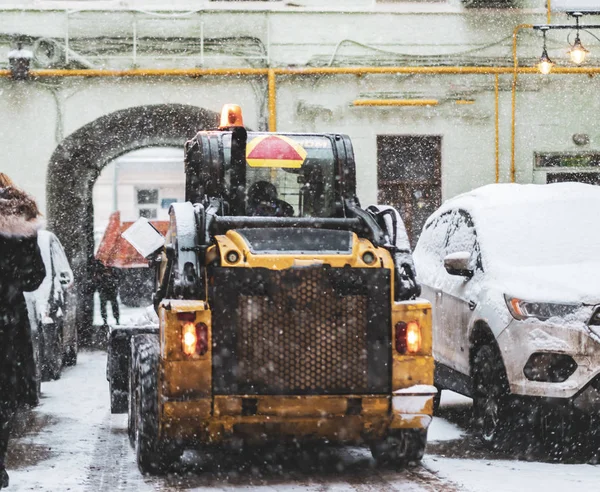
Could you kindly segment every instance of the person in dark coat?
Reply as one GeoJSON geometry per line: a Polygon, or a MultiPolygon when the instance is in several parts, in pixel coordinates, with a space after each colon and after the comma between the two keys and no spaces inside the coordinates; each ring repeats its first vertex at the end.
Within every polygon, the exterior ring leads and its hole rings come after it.
{"type": "Polygon", "coordinates": [[[119,306],[117,298],[118,294],[118,286],[119,280],[116,268],[108,267],[101,261],[95,258],[94,263],[94,282],[100,297],[100,308],[104,326],[108,325],[107,303],[111,302],[112,312],[113,316],[117,325],[119,324],[119,306]]]}
{"type": "Polygon", "coordinates": [[[15,187],[6,175],[0,172],[0,489],[8,486],[9,478],[5,468],[5,461],[12,417],[17,407],[21,405],[37,406],[38,398],[35,364],[31,331],[23,292],[37,290],[46,275],[45,268],[37,242],[37,232],[43,225],[36,202],[26,193],[15,187]]]}

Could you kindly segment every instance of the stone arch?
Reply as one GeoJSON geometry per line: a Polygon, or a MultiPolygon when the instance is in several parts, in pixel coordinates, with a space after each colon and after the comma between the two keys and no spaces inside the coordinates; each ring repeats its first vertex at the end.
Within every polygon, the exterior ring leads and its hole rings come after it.
{"type": "Polygon", "coordinates": [[[109,162],[126,153],[149,146],[168,146],[181,147],[183,160],[183,144],[199,130],[215,128],[218,122],[218,113],[192,106],[177,104],[165,104],[136,107],[120,110],[103,116],[77,130],[62,141],[53,154],[49,163],[47,181],[47,204],[49,229],[56,233],[64,246],[74,272],[78,299],[77,320],[79,332],[85,334],[92,325],[93,309],[93,289],[88,274],[90,261],[94,254],[93,220],[94,214],[92,197],[93,187],[101,171],[109,162]]]}

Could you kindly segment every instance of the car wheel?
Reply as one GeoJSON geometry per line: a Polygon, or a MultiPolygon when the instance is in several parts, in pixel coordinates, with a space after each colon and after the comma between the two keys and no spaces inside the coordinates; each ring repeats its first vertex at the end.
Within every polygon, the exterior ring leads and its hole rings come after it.
{"type": "Polygon", "coordinates": [[[497,347],[493,345],[484,345],[476,349],[472,364],[473,404],[473,416],[475,427],[479,436],[486,445],[496,448],[505,444],[509,436],[511,423],[510,392],[503,364],[497,347]]]}
{"type": "Polygon", "coordinates": [[[40,329],[42,333],[43,350],[42,351],[42,381],[56,380],[60,378],[63,362],[62,328],[55,324],[49,324],[47,325],[41,325],[40,329]]]}
{"type": "Polygon", "coordinates": [[[64,366],[74,366],[77,364],[78,348],[78,343],[76,339],[67,347],[63,356],[64,366]]]}
{"type": "Polygon", "coordinates": [[[544,451],[551,460],[562,461],[568,460],[590,450],[590,446],[593,444],[595,427],[591,419],[580,415],[576,420],[573,414],[567,406],[563,407],[559,405],[542,405],[539,410],[538,429],[540,438],[544,451]]]}

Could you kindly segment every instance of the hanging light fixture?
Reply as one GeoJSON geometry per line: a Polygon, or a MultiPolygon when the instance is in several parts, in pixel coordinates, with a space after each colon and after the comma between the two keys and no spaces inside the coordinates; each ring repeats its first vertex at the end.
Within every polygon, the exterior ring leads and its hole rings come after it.
{"type": "Polygon", "coordinates": [[[579,11],[570,15],[575,16],[576,22],[576,36],[574,44],[568,52],[570,56],[572,62],[578,65],[582,64],[589,52],[582,44],[580,40],[579,33],[579,17],[582,15],[579,11]]]}
{"type": "Polygon", "coordinates": [[[546,75],[550,73],[554,64],[548,55],[546,45],[546,30],[548,29],[543,29],[543,51],[537,66],[538,70],[543,74],[546,75]]]}

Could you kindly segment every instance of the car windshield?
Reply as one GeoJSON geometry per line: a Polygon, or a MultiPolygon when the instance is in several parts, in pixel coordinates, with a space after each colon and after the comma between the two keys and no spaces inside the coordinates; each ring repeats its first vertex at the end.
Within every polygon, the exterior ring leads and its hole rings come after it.
{"type": "MultiPolygon", "coordinates": [[[[335,159],[332,142],[328,137],[311,135],[258,133],[250,132],[247,139],[246,164],[246,214],[255,216],[308,217],[332,217],[335,212],[335,159]]],[[[225,134],[223,140],[224,159],[227,166],[231,158],[231,134],[225,134]]]]}
{"type": "Polygon", "coordinates": [[[496,265],[505,264],[511,266],[555,266],[588,262],[597,256],[600,246],[600,235],[597,231],[598,225],[597,213],[598,205],[597,200],[563,200],[557,199],[551,202],[547,201],[527,204],[522,203],[488,208],[477,213],[476,224],[482,245],[482,253],[487,264],[496,265]]]}

